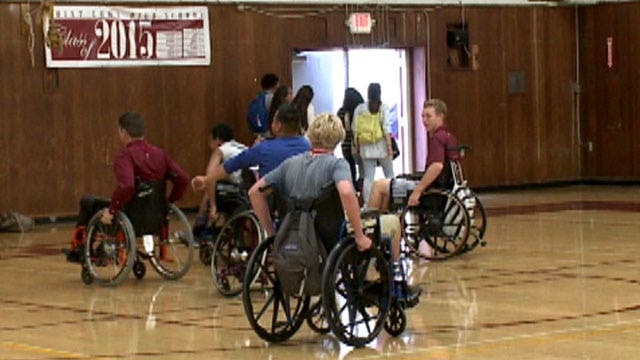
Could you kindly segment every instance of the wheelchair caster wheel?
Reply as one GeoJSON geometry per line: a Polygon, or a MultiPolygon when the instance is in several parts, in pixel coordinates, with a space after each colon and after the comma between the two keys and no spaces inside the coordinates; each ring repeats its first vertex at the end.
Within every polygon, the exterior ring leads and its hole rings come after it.
{"type": "Polygon", "coordinates": [[[406,329],[407,321],[406,315],[403,308],[397,301],[393,301],[391,306],[389,310],[389,313],[384,325],[384,329],[392,336],[396,337],[400,335],[406,329]]]}
{"type": "Polygon", "coordinates": [[[93,278],[91,274],[88,269],[84,266],[83,266],[81,270],[81,278],[84,284],[89,285],[93,283],[93,278]]]}
{"type": "Polygon", "coordinates": [[[308,326],[315,332],[321,334],[327,334],[330,330],[329,326],[322,307],[322,301],[320,300],[312,306],[306,319],[308,326]]]}
{"type": "Polygon", "coordinates": [[[202,241],[200,245],[199,250],[199,255],[201,262],[205,265],[210,266],[211,262],[211,259],[213,251],[213,246],[210,242],[206,241],[202,241]]]}
{"type": "Polygon", "coordinates": [[[142,279],[144,276],[146,272],[146,268],[144,264],[142,262],[138,261],[136,261],[133,266],[133,269],[132,269],[137,279],[142,279]]]}

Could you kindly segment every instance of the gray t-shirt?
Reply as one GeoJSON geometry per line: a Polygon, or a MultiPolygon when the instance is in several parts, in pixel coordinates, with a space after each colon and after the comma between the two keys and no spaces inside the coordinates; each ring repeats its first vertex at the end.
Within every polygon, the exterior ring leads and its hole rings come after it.
{"type": "Polygon", "coordinates": [[[339,231],[345,219],[339,196],[337,191],[327,191],[332,188],[336,189],[335,184],[343,180],[352,181],[348,163],[343,159],[336,158],[331,154],[319,154],[313,155],[310,151],[290,158],[284,162],[278,167],[263,177],[266,184],[273,185],[283,198],[288,200],[292,198],[303,201],[324,199],[314,205],[314,209],[317,211],[314,224],[317,234],[327,250],[332,249],[338,240],[339,231]]]}
{"type": "Polygon", "coordinates": [[[348,163],[343,159],[336,158],[331,154],[313,154],[310,152],[306,152],[287,159],[277,168],[264,176],[263,178],[268,185],[273,185],[285,198],[306,199],[313,199],[318,198],[326,187],[332,183],[336,185],[339,181],[346,180],[351,181],[351,176],[348,163]]]}

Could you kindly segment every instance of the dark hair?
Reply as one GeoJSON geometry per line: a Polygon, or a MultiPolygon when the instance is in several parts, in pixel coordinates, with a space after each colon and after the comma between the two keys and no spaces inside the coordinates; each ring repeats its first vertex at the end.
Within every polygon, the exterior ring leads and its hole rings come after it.
{"type": "Polygon", "coordinates": [[[268,116],[268,129],[270,130],[276,112],[282,104],[287,103],[286,98],[289,93],[289,86],[285,85],[281,85],[275,90],[270,106],[268,116]]]}
{"type": "Polygon", "coordinates": [[[309,122],[314,119],[307,119],[307,109],[312,100],[314,95],[314,91],[310,85],[303,85],[298,91],[292,101],[292,104],[297,107],[301,114],[301,118],[300,125],[302,130],[305,131],[307,130],[309,122]]]}
{"type": "Polygon", "coordinates": [[[345,89],[345,91],[342,108],[340,109],[343,118],[347,114],[349,115],[349,119],[353,122],[353,116],[355,108],[360,104],[364,102],[364,99],[358,90],[352,87],[345,89]]]}
{"type": "Polygon", "coordinates": [[[144,118],[139,114],[135,112],[127,112],[120,117],[118,121],[119,125],[130,137],[135,138],[139,138],[144,136],[145,130],[144,118]]]}
{"type": "Polygon", "coordinates": [[[278,84],[279,80],[278,76],[272,73],[268,73],[264,75],[263,76],[261,80],[261,86],[264,90],[272,88],[278,84]]]}
{"type": "Polygon", "coordinates": [[[214,139],[219,139],[223,142],[226,142],[234,139],[233,129],[228,125],[226,124],[220,124],[213,127],[212,126],[211,133],[211,139],[216,140],[214,139]]]}
{"type": "Polygon", "coordinates": [[[372,113],[378,113],[381,103],[381,88],[379,83],[370,83],[368,87],[368,101],[369,111],[372,113]]]}
{"type": "Polygon", "coordinates": [[[285,103],[280,106],[277,111],[277,120],[282,124],[285,129],[285,133],[290,134],[294,134],[298,133],[299,129],[301,114],[297,107],[291,104],[285,103]]]}

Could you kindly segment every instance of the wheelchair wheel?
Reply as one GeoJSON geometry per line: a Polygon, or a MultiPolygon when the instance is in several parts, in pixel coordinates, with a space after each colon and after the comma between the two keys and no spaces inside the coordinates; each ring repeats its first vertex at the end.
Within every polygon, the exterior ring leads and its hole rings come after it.
{"type": "Polygon", "coordinates": [[[487,224],[487,220],[486,211],[482,203],[478,197],[474,193],[475,199],[475,205],[472,222],[473,222],[471,228],[472,232],[472,236],[474,236],[474,240],[471,245],[471,249],[479,245],[484,246],[486,245],[486,241],[483,241],[486,230],[487,224]]]}
{"type": "Polygon", "coordinates": [[[414,253],[423,258],[431,260],[442,260],[458,254],[464,250],[470,233],[470,225],[469,214],[462,201],[448,191],[434,189],[430,189],[422,195],[419,206],[407,208],[403,211],[401,219],[405,220],[404,233],[404,238],[407,244],[413,249],[414,253]],[[406,220],[412,217],[419,221],[419,226],[412,226],[406,220]],[[429,251],[421,250],[421,244],[428,245],[429,251]]]}
{"type": "Polygon", "coordinates": [[[179,279],[185,275],[191,267],[193,260],[194,247],[193,236],[190,224],[183,212],[173,204],[170,204],[168,209],[167,218],[160,235],[153,235],[153,248],[150,254],[149,259],[153,267],[163,278],[171,280],[179,279]]]}
{"type": "Polygon", "coordinates": [[[251,326],[258,336],[269,342],[281,342],[290,338],[301,326],[305,319],[309,307],[310,297],[295,297],[284,294],[281,289],[270,255],[275,237],[270,237],[259,244],[250,257],[242,286],[242,296],[245,313],[251,326]],[[252,281],[257,275],[256,282],[253,286],[252,281]]]}
{"type": "Polygon", "coordinates": [[[389,314],[384,325],[384,328],[388,334],[395,337],[399,336],[406,329],[407,321],[406,315],[403,308],[397,301],[393,301],[390,309],[389,314]]]}
{"type": "Polygon", "coordinates": [[[211,259],[211,271],[215,286],[222,295],[227,296],[235,296],[242,292],[242,284],[248,260],[251,254],[256,247],[262,240],[262,230],[259,221],[253,211],[244,211],[235,215],[224,224],[214,244],[211,259]]]}
{"type": "Polygon", "coordinates": [[[468,212],[470,223],[470,236],[462,252],[469,252],[479,245],[483,246],[487,244],[483,239],[486,229],[486,212],[482,203],[475,193],[472,190],[465,186],[466,187],[461,187],[455,190],[455,195],[461,200],[468,212]]]}
{"type": "Polygon", "coordinates": [[[330,329],[341,342],[351,346],[362,347],[377,337],[383,328],[391,305],[391,273],[388,262],[376,246],[365,252],[358,251],[355,242],[352,238],[347,238],[332,250],[325,265],[323,276],[323,305],[330,329]]]}
{"type": "MultiPolygon", "coordinates": [[[[252,208],[246,199],[238,196],[231,196],[227,198],[218,199],[218,207],[221,209],[230,209],[230,211],[221,211],[220,215],[227,219],[226,223],[237,214],[252,208]]],[[[199,252],[200,260],[204,265],[211,266],[212,260],[212,255],[214,252],[214,246],[222,228],[211,225],[207,230],[211,235],[204,238],[200,241],[199,252]]]]}
{"type": "Polygon", "coordinates": [[[136,256],[135,234],[132,225],[124,213],[116,212],[111,224],[103,224],[100,219],[102,211],[100,211],[92,217],[87,226],[83,258],[84,262],[82,273],[83,282],[87,285],[89,277],[94,282],[104,286],[116,286],[126,279],[133,266],[136,256]]]}
{"type": "Polygon", "coordinates": [[[315,332],[321,334],[327,334],[330,330],[328,322],[324,314],[321,297],[310,309],[306,321],[309,327],[315,332]]]}

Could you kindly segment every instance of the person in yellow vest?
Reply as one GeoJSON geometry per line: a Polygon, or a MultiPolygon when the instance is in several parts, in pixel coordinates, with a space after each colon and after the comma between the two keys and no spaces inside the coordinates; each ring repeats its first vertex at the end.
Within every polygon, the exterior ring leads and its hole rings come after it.
{"type": "Polygon", "coordinates": [[[363,188],[362,197],[365,204],[368,202],[375,175],[375,170],[378,163],[382,166],[385,178],[389,179],[394,177],[394,173],[392,161],[393,150],[392,146],[391,123],[389,107],[381,101],[381,88],[379,83],[371,83],[368,87],[368,101],[361,104],[354,110],[353,135],[355,144],[355,148],[362,160],[363,180],[363,188]]]}

